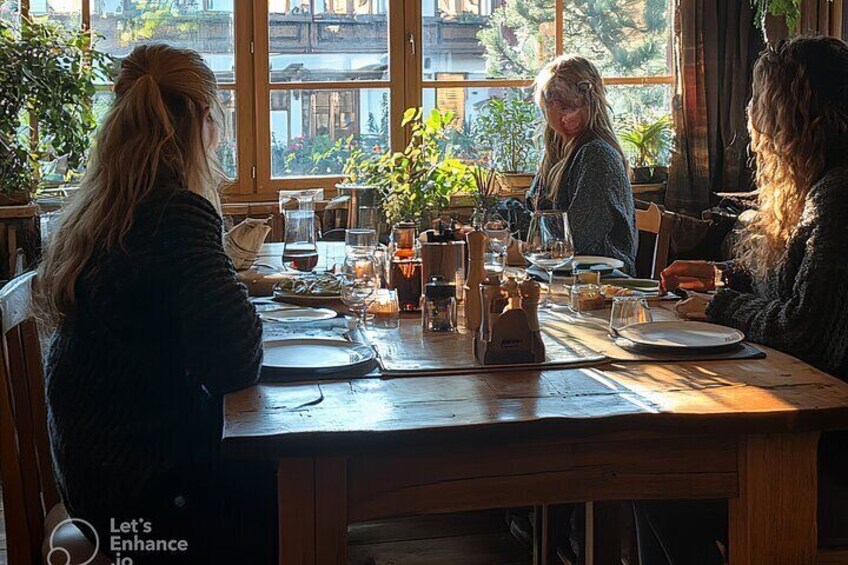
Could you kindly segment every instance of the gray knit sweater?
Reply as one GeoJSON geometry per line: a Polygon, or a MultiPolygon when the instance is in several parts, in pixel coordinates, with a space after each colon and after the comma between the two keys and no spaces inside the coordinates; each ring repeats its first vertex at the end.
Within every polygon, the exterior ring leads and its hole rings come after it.
{"type": "Polygon", "coordinates": [[[735,288],[720,290],[708,306],[707,313],[711,320],[740,329],[752,340],[791,354],[830,374],[848,381],[848,165],[830,169],[810,192],[800,224],[789,243],[785,257],[766,277],[735,288]]]}
{"type": "MultiPolygon", "coordinates": [[[[567,212],[577,253],[581,255],[595,255],[617,258],[625,263],[624,271],[634,274],[638,235],[635,226],[635,214],[633,194],[624,164],[618,152],[603,140],[597,139],[588,142],[578,149],[567,172],[563,177],[555,205],[544,197],[539,203],[540,208],[556,208],[567,212]]],[[[538,173],[528,194],[528,204],[532,205],[532,201],[540,189],[543,196],[547,192],[538,173]]]]}

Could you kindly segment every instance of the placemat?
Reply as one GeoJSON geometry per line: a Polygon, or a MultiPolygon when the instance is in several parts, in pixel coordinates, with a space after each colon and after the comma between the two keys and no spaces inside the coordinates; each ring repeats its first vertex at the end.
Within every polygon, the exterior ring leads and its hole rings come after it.
{"type": "MultiPolygon", "coordinates": [[[[602,314],[595,316],[575,316],[564,312],[562,308],[557,308],[553,311],[545,311],[543,323],[549,338],[569,344],[578,342],[604,355],[612,362],[658,362],[676,363],[692,361],[759,359],[766,357],[764,352],[750,343],[744,342],[738,346],[717,351],[703,350],[676,351],[668,352],[636,347],[627,347],[628,341],[623,339],[613,340],[608,336],[608,325],[602,314]]],[[[608,310],[600,312],[608,314],[608,310]]],[[[651,309],[656,312],[661,309],[651,309]]]]}
{"type": "Polygon", "coordinates": [[[562,368],[603,364],[607,358],[590,347],[565,335],[559,335],[555,340],[543,330],[542,335],[546,348],[547,362],[540,364],[482,365],[477,362],[473,350],[473,334],[464,328],[452,333],[425,333],[418,318],[401,318],[399,329],[385,330],[367,328],[365,334],[376,350],[384,376],[405,376],[451,374],[466,374],[484,371],[514,370],[522,368],[545,369],[562,368]]]}

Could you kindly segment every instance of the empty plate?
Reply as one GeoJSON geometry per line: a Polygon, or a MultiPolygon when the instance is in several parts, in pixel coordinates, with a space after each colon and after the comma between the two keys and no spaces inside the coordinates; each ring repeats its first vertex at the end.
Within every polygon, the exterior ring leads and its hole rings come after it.
{"type": "Polygon", "coordinates": [[[683,321],[659,321],[630,325],[618,331],[620,336],[638,345],[650,347],[659,347],[669,349],[703,349],[727,347],[741,343],[745,338],[743,333],[735,329],[703,322],[683,321]]]}
{"type": "Polygon", "coordinates": [[[263,344],[264,350],[263,367],[277,373],[297,373],[307,378],[311,375],[329,374],[344,371],[348,373],[369,365],[375,360],[375,351],[366,345],[340,340],[312,338],[267,341],[263,344]]]}
{"type": "Polygon", "coordinates": [[[260,318],[264,321],[272,322],[295,323],[300,323],[331,319],[337,317],[337,312],[333,310],[325,308],[283,308],[285,309],[271,310],[260,313],[260,318]]]}

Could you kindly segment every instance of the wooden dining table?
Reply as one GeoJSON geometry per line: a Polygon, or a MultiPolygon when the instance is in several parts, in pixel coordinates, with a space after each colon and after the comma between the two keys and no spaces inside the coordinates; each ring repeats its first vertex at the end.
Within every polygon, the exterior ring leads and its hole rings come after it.
{"type": "Polygon", "coordinates": [[[280,565],[346,564],[348,524],[396,517],[527,506],[538,508],[535,563],[554,563],[555,549],[550,544],[550,508],[560,503],[644,500],[728,499],[730,564],[806,565],[816,563],[817,445],[821,432],[848,428],[848,385],[786,354],[763,347],[765,359],[659,363],[619,363],[563,370],[480,371],[474,374],[317,381],[287,384],[261,384],[226,396],[223,449],[229,457],[277,461],[280,565]]]}

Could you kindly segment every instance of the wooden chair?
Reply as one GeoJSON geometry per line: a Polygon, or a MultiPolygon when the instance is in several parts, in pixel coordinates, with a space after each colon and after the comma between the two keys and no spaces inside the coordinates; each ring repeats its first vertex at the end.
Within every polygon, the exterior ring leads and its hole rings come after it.
{"type": "Polygon", "coordinates": [[[636,209],[636,226],[639,233],[639,240],[636,261],[636,276],[644,278],[658,279],[663,269],[667,267],[671,235],[671,225],[670,218],[663,208],[651,202],[645,210],[636,209]]]}
{"type": "MultiPolygon", "coordinates": [[[[60,500],[54,477],[47,428],[44,378],[39,333],[32,311],[32,289],[35,273],[31,272],[11,281],[0,290],[0,436],[0,478],[2,484],[9,563],[16,565],[34,565],[49,562],[46,558],[52,536],[53,547],[65,548],[72,564],[86,562],[96,550],[73,523],[65,522],[68,514],[60,500]]],[[[92,563],[99,564],[112,562],[99,555],[92,563]]],[[[61,556],[56,562],[67,562],[61,556]]]]}

